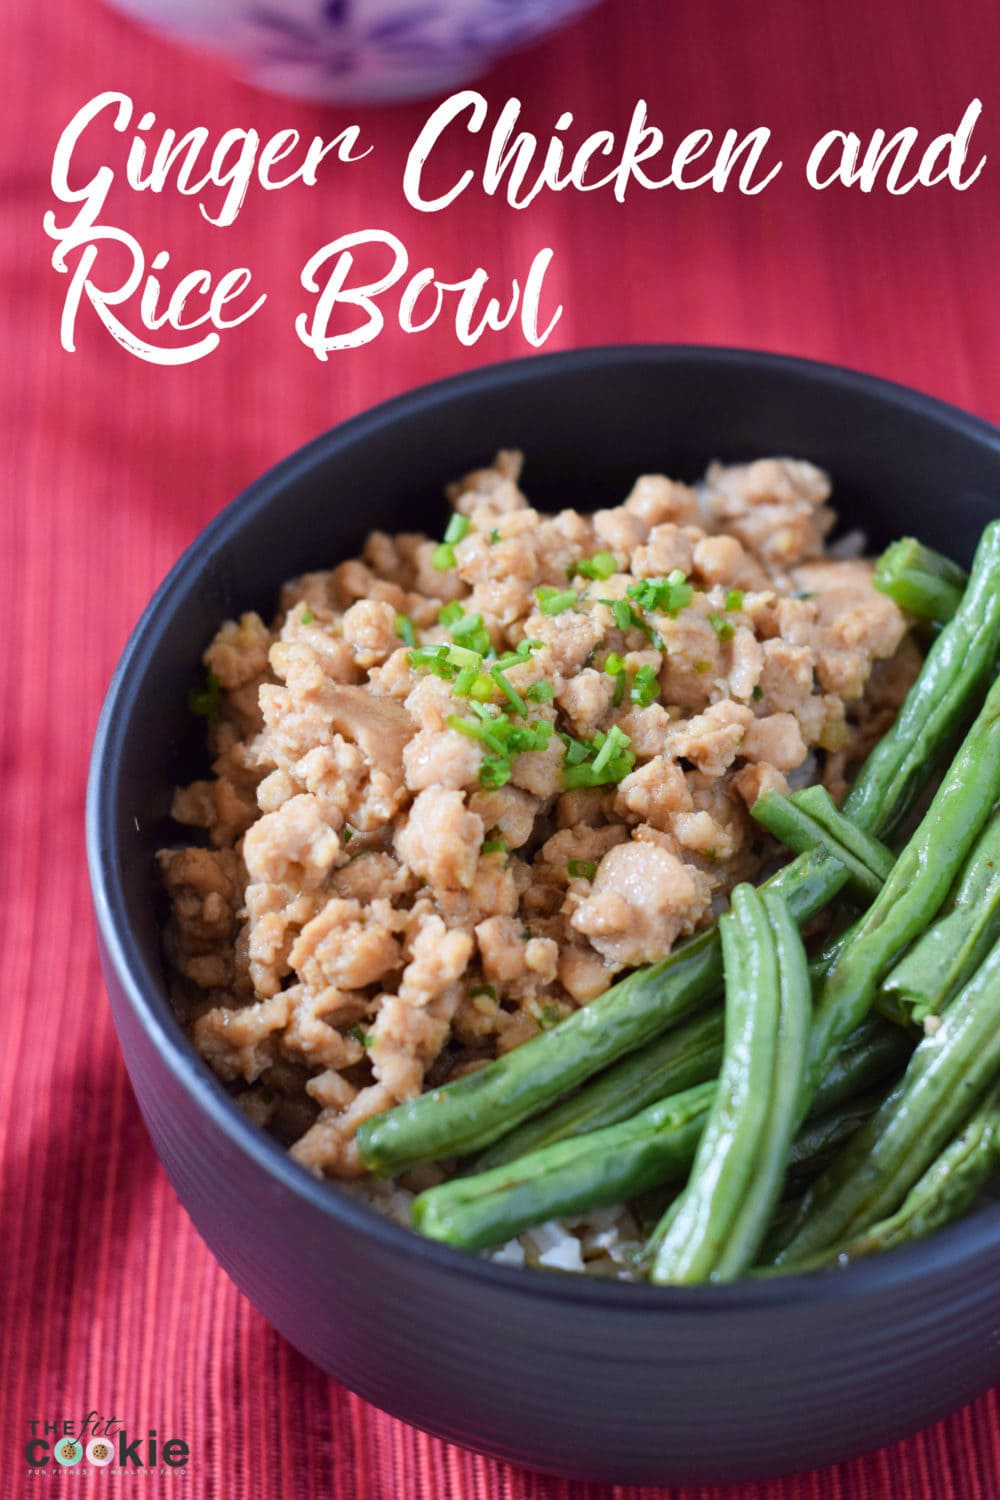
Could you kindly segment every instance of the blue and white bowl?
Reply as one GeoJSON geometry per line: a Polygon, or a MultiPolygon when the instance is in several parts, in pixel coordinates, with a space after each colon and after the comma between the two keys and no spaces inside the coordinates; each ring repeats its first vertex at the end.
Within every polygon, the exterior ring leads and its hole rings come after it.
{"type": "Polygon", "coordinates": [[[598,0],[110,0],[117,7],[167,35],[228,58],[245,79],[278,94],[311,100],[372,103],[402,101],[449,92],[477,77],[505,53],[534,42],[569,19],[593,7],[598,0]]]}

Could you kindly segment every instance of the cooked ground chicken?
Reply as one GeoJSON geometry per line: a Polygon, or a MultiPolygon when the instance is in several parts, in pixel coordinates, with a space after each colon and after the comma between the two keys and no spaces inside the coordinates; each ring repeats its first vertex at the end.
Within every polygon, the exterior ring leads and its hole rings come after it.
{"type": "Polygon", "coordinates": [[[443,545],[416,533],[370,536],[362,557],[288,583],[270,628],[254,613],[224,624],[204,655],[220,697],[210,730],[213,776],[175,793],[174,819],[203,832],[203,842],[159,855],[172,910],[166,937],[177,1004],[203,1057],[308,1168],[342,1178],[361,1175],[353,1134],[364,1119],[514,1047],[600,994],[621,971],[656,959],[711,920],[734,883],[755,877],[770,849],[746,811],[762,791],[821,778],[840,796],[855,763],[890,720],[920,665],[902,613],[872,587],[870,563],[825,554],[830,480],[810,463],[782,458],[710,469],[699,487],[644,475],[622,505],[593,514],[536,512],[519,489],[520,455],[504,453],[450,490],[456,518],[443,545]]]}

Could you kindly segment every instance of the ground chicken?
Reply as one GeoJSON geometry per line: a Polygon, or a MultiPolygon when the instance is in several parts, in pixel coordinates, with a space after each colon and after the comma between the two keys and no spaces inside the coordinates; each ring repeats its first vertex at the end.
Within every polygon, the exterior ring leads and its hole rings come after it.
{"type": "Polygon", "coordinates": [[[462,532],[442,555],[441,534],[372,532],[361,556],[286,583],[271,627],[253,612],[223,624],[204,654],[211,772],[174,794],[178,846],[158,856],[171,911],[164,938],[176,1005],[201,1053],[256,1119],[275,1131],[305,1168],[347,1179],[363,1174],[354,1132],[371,1115],[484,1065],[600,996],[622,970],[663,957],[677,940],[707,923],[737,881],[757,878],[768,847],[748,811],[761,793],[821,779],[841,798],[860,757],[891,722],[921,660],[903,614],[873,588],[870,563],[825,556],[830,479],[811,463],[783,458],[710,468],[698,487],[657,474],[640,477],[622,504],[548,515],[532,508],[520,486],[521,455],[507,451],[448,490],[462,532]]]}
{"type": "Polygon", "coordinates": [[[590,897],[579,905],[572,918],[573,930],[588,938],[594,948],[615,968],[651,962],[669,950],[678,936],[692,931],[711,904],[711,885],[703,874],[655,844],[633,842],[614,846],[600,861],[590,897]]]}
{"type": "Polygon", "coordinates": [[[482,818],[467,809],[464,796],[459,791],[432,787],[419,793],[406,820],[396,835],[396,849],[403,862],[430,886],[451,889],[472,886],[477,862],[485,831],[482,818]]]}

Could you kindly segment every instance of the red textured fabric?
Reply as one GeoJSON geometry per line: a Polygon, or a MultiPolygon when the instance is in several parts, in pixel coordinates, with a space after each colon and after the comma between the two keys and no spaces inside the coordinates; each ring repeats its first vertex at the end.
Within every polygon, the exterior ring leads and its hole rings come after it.
{"type": "MultiPolygon", "coordinates": [[[[927,0],[744,4],[736,0],[614,0],[558,37],[498,69],[484,86],[494,104],[517,93],[536,131],[570,108],[589,129],[623,127],[639,95],[671,138],[697,127],[770,125],[788,169],[763,197],[632,193],[624,207],[602,194],[543,195],[523,214],[472,192],[446,213],[421,217],[403,204],[401,164],[426,109],[323,111],[269,98],[231,80],[222,68],[159,42],[89,0],[7,3],[0,8],[4,88],[2,270],[3,529],[0,550],[0,656],[4,741],[0,854],[0,1168],[0,1489],[12,1496],[38,1492],[22,1460],[27,1421],[100,1412],[190,1443],[187,1496],[557,1500],[629,1500],[640,1492],[542,1479],[451,1448],[381,1414],[330,1382],[271,1331],[209,1256],[170,1191],[143,1131],[116,1048],[92,937],[82,837],[86,757],[104,688],[127,633],[158,580],[210,515],[263,468],[334,421],[425,380],[525,350],[516,328],[463,350],[448,327],[406,337],[392,326],[369,348],[320,363],[294,339],[299,267],[316,247],[343,231],[378,224],[402,236],[414,259],[453,280],[483,263],[501,281],[523,274],[537,247],[555,248],[550,288],[567,306],[548,348],[637,339],[726,343],[802,353],[892,376],[1000,421],[997,96],[1000,12],[990,0],[950,7],[927,0]],[[373,162],[276,195],[251,192],[234,228],[210,232],[189,199],[114,191],[108,214],[181,266],[250,264],[270,302],[204,363],[158,370],[125,354],[90,315],[81,319],[76,354],[62,352],[57,325],[66,283],[48,265],[52,247],[41,232],[51,154],[60,131],[84,99],[113,86],[170,125],[255,125],[264,137],[288,124],[313,134],[357,118],[378,150],[373,162]],[[929,135],[952,128],[975,95],[986,101],[975,143],[991,157],[983,182],[964,195],[945,187],[904,197],[809,191],[795,167],[823,129],[918,126],[929,135]]],[[[744,1488],[657,1492],[688,1500],[995,1500],[1000,1494],[1000,1416],[996,1392],[906,1443],[831,1470],[744,1488]]],[[[114,143],[106,131],[81,153],[92,170],[114,143]]],[[[457,140],[441,160],[453,172],[473,158],[457,140]]]]}

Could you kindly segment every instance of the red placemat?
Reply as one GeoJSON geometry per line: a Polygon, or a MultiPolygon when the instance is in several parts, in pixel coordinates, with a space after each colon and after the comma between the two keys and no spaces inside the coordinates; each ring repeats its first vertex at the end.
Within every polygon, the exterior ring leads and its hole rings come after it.
{"type": "MultiPolygon", "coordinates": [[[[551,288],[567,309],[547,348],[636,339],[729,343],[802,353],[887,374],[1000,420],[998,202],[995,186],[908,194],[811,192],[790,168],[760,200],[710,194],[544,195],[521,214],[475,191],[444,214],[419,216],[401,201],[402,161],[427,108],[324,111],[269,98],[230,80],[221,68],[160,43],[88,0],[54,0],[0,9],[4,93],[2,267],[4,476],[0,567],[4,756],[0,897],[0,1127],[2,1146],[0,1477],[5,1495],[32,1493],[22,1456],[31,1423],[100,1413],[189,1442],[189,1496],[334,1496],[338,1500],[500,1496],[518,1500],[639,1494],[531,1476],[454,1449],[391,1420],[329,1381],[270,1330],[209,1256],[176,1201],[147,1143],[116,1048],[94,949],[81,835],[86,756],[105,685],[129,629],[159,578],[208,517],[264,467],[332,422],[421,381],[525,350],[515,328],[463,350],[447,327],[406,337],[391,325],[370,347],[320,363],[294,338],[299,268],[318,245],[348,230],[377,224],[402,236],[413,259],[454,280],[484,263],[499,281],[522,275],[538,247],[554,247],[551,288]],[[176,129],[254,124],[264,138],[290,124],[310,135],[356,119],[377,149],[377,166],[335,173],[314,189],[250,195],[236,225],[210,234],[190,199],[113,191],[108,215],[180,266],[249,264],[270,300],[210,358],[184,369],[161,369],[128,356],[89,315],[81,317],[75,355],[58,345],[63,281],[47,265],[52,248],[41,231],[52,151],[61,130],[86,98],[117,88],[176,129]]],[[[494,107],[515,93],[539,133],[567,108],[590,128],[623,128],[638,96],[670,137],[696,127],[771,125],[785,161],[798,163],[823,129],[916,126],[929,136],[954,127],[973,96],[986,101],[975,144],[994,158],[1000,143],[994,118],[1000,14],[990,0],[950,8],[927,1],[744,5],[735,0],[614,0],[558,37],[496,70],[484,88],[494,107]]],[[[904,1444],[822,1473],[731,1490],[659,1491],[704,1499],[996,1500],[1000,1493],[1000,1427],[996,1392],[904,1444]]],[[[77,168],[91,171],[122,144],[104,130],[80,150],[77,168]]],[[[468,142],[457,141],[441,157],[442,172],[468,164],[468,142]]]]}

